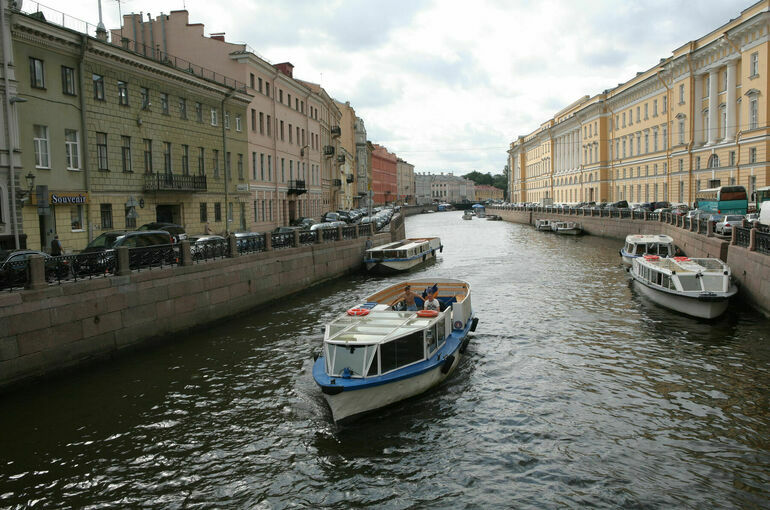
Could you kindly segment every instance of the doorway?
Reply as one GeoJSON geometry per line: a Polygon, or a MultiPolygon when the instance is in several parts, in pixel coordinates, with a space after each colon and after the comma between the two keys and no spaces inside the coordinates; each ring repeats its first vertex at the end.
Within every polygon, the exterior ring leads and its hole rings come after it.
{"type": "Polygon", "coordinates": [[[49,214],[45,215],[39,215],[39,227],[41,247],[41,251],[50,252],[50,244],[56,234],[55,207],[48,207],[49,214]]]}
{"type": "Polygon", "coordinates": [[[160,204],[156,206],[156,221],[160,223],[171,223],[181,225],[182,214],[181,213],[181,205],[160,204]]]}

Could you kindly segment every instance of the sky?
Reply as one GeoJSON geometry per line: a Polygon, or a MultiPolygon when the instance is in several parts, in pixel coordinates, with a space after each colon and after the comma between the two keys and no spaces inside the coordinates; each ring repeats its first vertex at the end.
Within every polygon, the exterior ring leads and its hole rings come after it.
{"type": "MultiPolygon", "coordinates": [[[[532,131],[564,107],[585,95],[594,95],[623,82],[670,56],[673,50],[720,27],[752,4],[751,0],[571,0],[325,0],[240,0],[236,2],[187,0],[102,0],[104,23],[108,29],[119,27],[119,11],[157,15],[187,8],[191,23],[205,23],[205,34],[224,32],[228,42],[245,42],[272,63],[292,62],[295,77],[320,84],[338,101],[349,101],[366,125],[368,138],[415,165],[415,172],[451,172],[460,175],[473,171],[501,173],[507,162],[507,149],[513,140],[532,131]]],[[[98,21],[97,0],[48,0],[40,3],[94,24],[98,21]]],[[[25,11],[33,3],[25,0],[25,11]]]]}

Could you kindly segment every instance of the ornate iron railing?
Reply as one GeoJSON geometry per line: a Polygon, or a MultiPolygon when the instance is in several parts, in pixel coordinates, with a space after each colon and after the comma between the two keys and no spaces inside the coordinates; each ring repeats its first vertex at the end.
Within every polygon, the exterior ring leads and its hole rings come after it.
{"type": "Polygon", "coordinates": [[[354,239],[356,236],[357,228],[354,224],[354,226],[347,226],[342,228],[342,235],[343,239],[354,239]]]}
{"type": "Polygon", "coordinates": [[[338,238],[338,233],[337,228],[325,228],[327,229],[322,229],[323,234],[323,237],[322,237],[324,241],[337,240],[338,238]]]}
{"type": "Polygon", "coordinates": [[[210,240],[200,241],[196,242],[190,246],[193,261],[199,262],[224,258],[228,257],[228,244],[226,239],[211,239],[210,240]]]}
{"type": "Polygon", "coordinates": [[[653,212],[649,212],[647,216],[647,219],[651,221],[659,221],[659,217],[660,213],[653,212]]]}
{"type": "Polygon", "coordinates": [[[206,175],[182,175],[166,173],[155,173],[153,174],[145,174],[144,179],[144,191],[175,191],[186,192],[207,191],[206,175]]]}
{"type": "Polygon", "coordinates": [[[632,211],[626,209],[624,210],[620,210],[620,217],[623,218],[631,218],[632,212],[632,211]]]}
{"type": "Polygon", "coordinates": [[[300,231],[300,235],[299,240],[300,244],[303,245],[313,244],[317,242],[318,234],[318,230],[314,231],[300,231]]]}
{"type": "Polygon", "coordinates": [[[706,220],[702,220],[698,221],[698,233],[701,234],[707,234],[708,230],[708,221],[706,220]]]}
{"type": "Polygon", "coordinates": [[[358,232],[359,236],[369,235],[370,233],[370,228],[371,228],[369,223],[365,223],[367,224],[360,224],[356,227],[358,227],[358,232]]]}
{"type": "Polygon", "coordinates": [[[643,211],[639,211],[635,210],[633,211],[632,212],[632,219],[644,219],[644,213],[643,211]]]}
{"type": "Polygon", "coordinates": [[[265,250],[265,234],[259,234],[255,233],[236,237],[236,247],[239,254],[245,254],[261,252],[265,250]]]}
{"type": "Polygon", "coordinates": [[[757,231],[755,234],[755,247],[756,251],[770,256],[770,233],[763,232],[757,231]]]}
{"type": "Polygon", "coordinates": [[[293,247],[294,243],[294,232],[286,232],[282,233],[271,233],[271,246],[275,249],[277,249],[293,247]]]}
{"type": "Polygon", "coordinates": [[[159,268],[181,264],[180,244],[170,244],[168,245],[161,245],[132,248],[129,249],[129,268],[133,270],[151,269],[155,267],[159,268]]]}
{"type": "Polygon", "coordinates": [[[689,217],[684,217],[683,222],[683,228],[687,230],[689,230],[691,227],[692,219],[689,217]]]}
{"type": "Polygon", "coordinates": [[[734,227],[736,239],[736,245],[739,246],[748,248],[750,243],[750,228],[739,227],[734,227]]]}
{"type": "Polygon", "coordinates": [[[9,290],[20,289],[26,285],[29,277],[29,261],[26,259],[17,261],[7,262],[0,268],[0,288],[9,290]]]}

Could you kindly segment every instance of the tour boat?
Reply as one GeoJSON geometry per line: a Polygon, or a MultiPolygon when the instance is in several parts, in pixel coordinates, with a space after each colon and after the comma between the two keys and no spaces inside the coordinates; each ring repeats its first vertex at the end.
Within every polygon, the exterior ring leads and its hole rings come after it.
{"type": "Polygon", "coordinates": [[[568,221],[558,221],[552,223],[552,230],[558,234],[567,235],[577,235],[582,234],[583,231],[581,226],[579,223],[568,221]]]}
{"type": "Polygon", "coordinates": [[[409,238],[372,248],[366,251],[365,260],[367,270],[384,273],[392,273],[408,270],[430,259],[435,258],[437,252],[444,251],[439,237],[431,237],[429,238],[409,238]]]}
{"type": "Polygon", "coordinates": [[[621,257],[623,262],[626,266],[631,266],[634,259],[645,255],[656,255],[663,258],[676,255],[674,242],[672,236],[656,234],[654,235],[642,234],[640,235],[628,235],[625,240],[625,244],[619,251],[621,257]]]}
{"type": "MultiPolygon", "coordinates": [[[[439,384],[455,370],[469,341],[468,333],[475,330],[478,319],[474,315],[471,305],[471,289],[469,283],[456,279],[415,279],[398,283],[377,292],[332,320],[325,328],[322,355],[317,358],[313,367],[313,376],[330,408],[335,422],[349,419],[420,394],[439,384]],[[441,310],[405,311],[404,290],[406,285],[410,285],[413,292],[436,295],[441,310]]],[[[416,302],[420,309],[424,303],[419,297],[416,302]]]]}
{"type": "Polygon", "coordinates": [[[535,228],[539,231],[545,231],[549,232],[553,231],[552,227],[553,221],[549,219],[537,219],[535,222],[535,228]]]}
{"type": "Polygon", "coordinates": [[[490,221],[502,221],[502,217],[498,215],[490,214],[492,215],[487,215],[487,220],[490,221]]]}
{"type": "Polygon", "coordinates": [[[469,210],[465,210],[462,217],[463,220],[472,220],[473,218],[473,212],[469,210]]]}
{"type": "Polygon", "coordinates": [[[692,259],[685,257],[662,258],[657,255],[645,255],[633,259],[630,273],[641,293],[657,304],[690,316],[708,319],[717,317],[725,311],[728,305],[729,298],[737,293],[737,287],[732,283],[731,272],[728,265],[716,258],[698,258],[692,259]]]}

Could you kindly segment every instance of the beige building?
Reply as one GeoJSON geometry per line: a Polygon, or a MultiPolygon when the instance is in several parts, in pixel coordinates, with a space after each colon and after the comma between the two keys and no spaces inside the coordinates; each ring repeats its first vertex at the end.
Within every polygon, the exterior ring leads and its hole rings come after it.
{"type": "Polygon", "coordinates": [[[656,65],[618,86],[593,96],[585,96],[546,121],[535,131],[512,142],[509,151],[511,201],[516,202],[538,202],[548,199],[564,203],[626,200],[630,202],[667,201],[674,203],[692,203],[697,189],[721,185],[740,184],[752,193],[756,188],[770,184],[770,168],[767,161],[768,139],[768,39],[770,24],[770,0],[756,3],[722,26],[696,40],[679,47],[656,65]]]}
{"type": "Polygon", "coordinates": [[[482,202],[488,200],[502,200],[504,196],[504,190],[488,185],[480,185],[476,184],[474,189],[475,193],[475,200],[478,202],[482,202]]]}
{"type": "Polygon", "coordinates": [[[415,180],[414,165],[411,164],[400,158],[397,159],[397,203],[415,205],[415,180]]]}
{"type": "Polygon", "coordinates": [[[349,102],[343,103],[339,101],[334,101],[341,114],[339,125],[340,129],[339,148],[338,160],[342,161],[340,164],[342,186],[340,200],[340,204],[343,209],[350,209],[359,207],[360,198],[357,189],[357,173],[355,128],[356,118],[355,110],[351,107],[349,102]]]}

